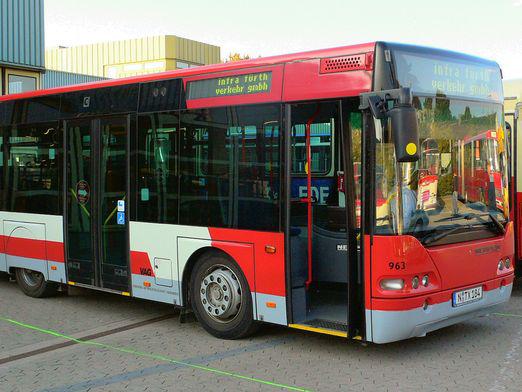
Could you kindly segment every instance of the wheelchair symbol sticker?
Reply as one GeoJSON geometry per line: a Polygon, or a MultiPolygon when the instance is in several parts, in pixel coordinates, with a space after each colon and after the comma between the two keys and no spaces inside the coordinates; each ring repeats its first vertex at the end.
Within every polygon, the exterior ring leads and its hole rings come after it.
{"type": "Polygon", "coordinates": [[[125,213],[123,212],[118,212],[117,215],[117,224],[120,225],[125,225],[125,213]]]}

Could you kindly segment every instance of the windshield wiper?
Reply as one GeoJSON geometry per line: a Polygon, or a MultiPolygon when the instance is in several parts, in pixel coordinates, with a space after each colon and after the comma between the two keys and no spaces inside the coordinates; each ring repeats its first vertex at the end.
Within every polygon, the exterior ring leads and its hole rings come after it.
{"type": "Polygon", "coordinates": [[[437,220],[436,222],[440,222],[452,220],[464,219],[469,220],[473,219],[477,219],[484,223],[488,223],[481,218],[487,215],[491,220],[498,232],[505,235],[505,229],[501,222],[499,221],[497,217],[490,212],[489,212],[485,214],[468,213],[470,214],[459,214],[437,220]]]}
{"type": "Polygon", "coordinates": [[[477,215],[473,213],[465,214],[459,214],[452,215],[448,217],[442,218],[438,220],[435,221],[436,223],[448,221],[455,220],[463,219],[470,220],[476,217],[477,215]]]}
{"type": "Polygon", "coordinates": [[[489,216],[491,220],[497,228],[501,234],[505,234],[506,232],[505,228],[495,215],[494,216],[490,211],[487,215],[489,216]]]}
{"type": "Polygon", "coordinates": [[[428,245],[431,243],[436,242],[447,236],[452,234],[463,229],[472,227],[472,225],[467,225],[469,226],[457,226],[450,229],[446,227],[440,227],[436,229],[432,233],[428,234],[428,237],[421,240],[422,244],[424,245],[428,245]],[[436,233],[439,232],[438,234],[436,233]]]}

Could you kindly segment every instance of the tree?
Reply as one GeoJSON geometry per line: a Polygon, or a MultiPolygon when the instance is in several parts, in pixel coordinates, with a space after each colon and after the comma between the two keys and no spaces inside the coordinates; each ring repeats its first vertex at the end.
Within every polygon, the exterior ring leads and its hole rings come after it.
{"type": "Polygon", "coordinates": [[[237,61],[246,60],[250,59],[250,56],[248,54],[244,55],[242,55],[238,53],[230,53],[228,59],[225,60],[225,62],[232,62],[237,61]]]}

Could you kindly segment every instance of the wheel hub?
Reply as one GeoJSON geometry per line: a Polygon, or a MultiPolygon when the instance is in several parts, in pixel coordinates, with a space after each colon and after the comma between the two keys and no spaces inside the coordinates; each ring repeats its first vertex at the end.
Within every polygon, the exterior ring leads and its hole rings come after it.
{"type": "Polygon", "coordinates": [[[200,292],[201,303],[206,313],[214,319],[221,322],[228,321],[236,316],[239,312],[241,305],[241,287],[236,275],[228,268],[224,266],[219,266],[207,272],[201,283],[200,292]]]}
{"type": "Polygon", "coordinates": [[[22,276],[25,282],[28,286],[36,286],[40,284],[42,279],[43,279],[43,275],[41,273],[34,271],[26,269],[22,269],[22,276]]]}

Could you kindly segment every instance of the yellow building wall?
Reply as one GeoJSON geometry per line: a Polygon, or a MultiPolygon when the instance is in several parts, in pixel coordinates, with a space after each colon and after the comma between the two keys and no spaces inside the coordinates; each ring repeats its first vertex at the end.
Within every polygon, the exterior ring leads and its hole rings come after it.
{"type": "Polygon", "coordinates": [[[504,105],[505,113],[513,113],[517,102],[522,102],[522,79],[516,79],[512,80],[504,80],[504,94],[505,100],[504,105]]]}
{"type": "Polygon", "coordinates": [[[136,39],[108,42],[65,48],[55,48],[46,50],[45,56],[46,68],[55,70],[104,77],[117,78],[147,74],[177,69],[179,65],[186,64],[192,66],[220,63],[220,47],[175,36],[154,36],[136,39]]]}

